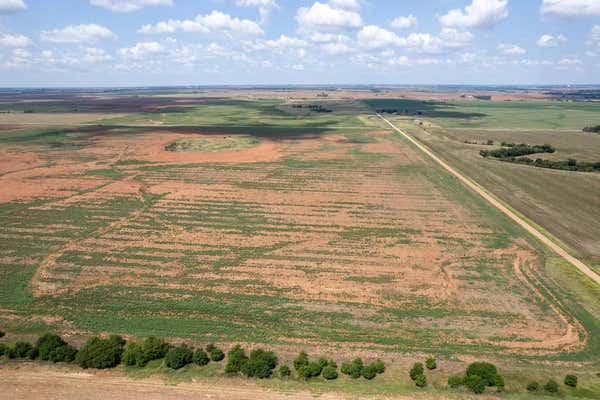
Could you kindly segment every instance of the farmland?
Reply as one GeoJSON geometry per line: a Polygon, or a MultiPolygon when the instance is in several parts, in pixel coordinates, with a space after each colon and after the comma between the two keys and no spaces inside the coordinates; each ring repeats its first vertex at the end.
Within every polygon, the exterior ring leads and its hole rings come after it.
{"type": "MultiPolygon", "coordinates": [[[[463,143],[486,140],[553,144],[558,150],[556,157],[596,161],[600,136],[578,132],[598,114],[597,106],[584,103],[518,102],[438,102],[342,99],[286,99],[274,93],[263,99],[153,96],[141,97],[137,104],[130,98],[87,100],[75,110],[72,99],[38,106],[36,113],[52,115],[47,125],[27,126],[23,106],[6,103],[3,107],[13,111],[0,132],[0,310],[0,324],[12,335],[32,335],[51,329],[75,340],[97,333],[115,333],[130,337],[162,336],[192,343],[261,345],[277,349],[288,358],[301,349],[343,358],[379,356],[401,370],[417,355],[434,355],[448,362],[452,371],[475,357],[491,358],[514,371],[509,389],[519,392],[523,377],[583,366],[581,374],[598,366],[600,315],[597,288],[554,256],[521,229],[375,118],[372,109],[388,105],[424,115],[394,117],[395,121],[519,211],[569,245],[584,258],[598,259],[599,175],[544,170],[483,159],[477,155],[484,146],[463,143]],[[60,115],[86,115],[59,126],[60,115]],[[315,103],[332,111],[324,114],[310,111],[315,103]]],[[[590,373],[584,387],[596,394],[600,384],[590,373]]],[[[394,379],[406,379],[404,370],[391,373],[394,379]]]]}

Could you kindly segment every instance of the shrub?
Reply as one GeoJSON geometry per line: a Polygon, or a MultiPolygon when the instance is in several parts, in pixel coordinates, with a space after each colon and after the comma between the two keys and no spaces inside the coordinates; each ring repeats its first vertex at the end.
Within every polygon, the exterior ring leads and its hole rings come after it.
{"type": "Polygon", "coordinates": [[[272,374],[272,371],[276,368],[278,361],[276,356],[273,352],[260,349],[256,349],[251,352],[249,360],[241,366],[241,370],[247,377],[255,377],[261,379],[269,378],[272,374]]]}
{"type": "Polygon", "coordinates": [[[279,374],[282,379],[285,379],[290,377],[291,375],[291,370],[288,365],[282,365],[279,369],[279,374]]]}
{"type": "Polygon", "coordinates": [[[93,337],[86,342],[86,343],[77,354],[75,360],[78,365],[83,368],[92,368],[101,369],[112,368],[118,365],[120,362],[123,351],[123,347],[108,339],[102,339],[98,337],[93,337]]]}
{"type": "Polygon", "coordinates": [[[14,344],[12,348],[9,349],[8,354],[9,358],[13,359],[18,358],[31,358],[32,352],[35,350],[31,343],[22,341],[19,341],[14,344]]]}
{"type": "Polygon", "coordinates": [[[69,345],[59,336],[54,334],[46,333],[38,338],[35,346],[37,350],[39,358],[43,360],[55,362],[72,362],[77,351],[74,347],[69,345]]]}
{"type": "Polygon", "coordinates": [[[485,380],[478,375],[474,374],[470,374],[472,375],[467,375],[464,380],[464,385],[468,388],[474,393],[476,394],[480,394],[484,392],[486,385],[485,380]]]}
{"type": "Polygon", "coordinates": [[[328,365],[323,368],[322,372],[322,376],[327,380],[333,380],[338,378],[338,373],[336,368],[330,365],[328,365]]]}
{"type": "Polygon", "coordinates": [[[564,380],[564,384],[571,387],[576,387],[578,383],[578,377],[575,375],[569,374],[567,375],[566,375],[564,380]]]}
{"type": "Polygon", "coordinates": [[[498,375],[497,368],[492,364],[485,362],[476,362],[471,364],[467,367],[466,374],[468,376],[472,375],[476,375],[480,377],[484,382],[486,386],[494,386],[495,377],[498,375]]]}
{"type": "Polygon", "coordinates": [[[191,363],[194,355],[193,350],[184,344],[177,347],[171,348],[167,353],[165,357],[165,362],[168,367],[174,369],[179,369],[191,363]]]}
{"type": "Polygon", "coordinates": [[[9,348],[4,344],[2,343],[0,343],[0,357],[6,354],[8,355],[9,348]]]}
{"type": "Polygon", "coordinates": [[[298,371],[299,376],[302,378],[307,379],[313,377],[319,376],[321,373],[323,368],[321,366],[318,362],[309,362],[309,363],[301,367],[298,371]]]}
{"type": "Polygon", "coordinates": [[[198,348],[195,353],[193,357],[193,362],[198,365],[201,366],[206,365],[208,364],[210,360],[208,355],[202,348],[198,348]]]}
{"type": "Polygon", "coordinates": [[[122,336],[118,335],[110,335],[108,340],[117,346],[124,347],[126,343],[126,341],[122,336]]]}
{"type": "Polygon", "coordinates": [[[463,377],[457,375],[453,375],[449,377],[448,378],[448,385],[452,388],[457,388],[463,384],[463,377]]]}
{"type": "Polygon", "coordinates": [[[499,374],[496,374],[493,379],[493,385],[491,385],[496,387],[498,392],[500,392],[504,390],[505,384],[503,376],[499,374]]]}
{"type": "Polygon", "coordinates": [[[540,389],[540,385],[537,381],[533,381],[529,383],[528,384],[526,388],[528,392],[536,392],[540,389]]]}
{"type": "Polygon", "coordinates": [[[308,354],[303,351],[301,351],[295,359],[294,358],[293,365],[295,370],[299,372],[300,368],[308,364],[309,363],[308,354]]]}
{"type": "Polygon", "coordinates": [[[219,362],[223,360],[225,357],[225,355],[223,351],[219,348],[213,347],[209,353],[210,359],[215,362],[219,362]]]}
{"type": "Polygon", "coordinates": [[[416,376],[414,380],[416,386],[422,388],[427,386],[427,381],[425,376],[426,375],[420,374],[416,376]]]}
{"type": "Polygon", "coordinates": [[[128,366],[137,366],[141,367],[145,364],[145,360],[142,346],[140,344],[133,342],[129,342],[126,346],[123,353],[122,358],[123,363],[128,366]]]}
{"type": "Polygon", "coordinates": [[[141,365],[142,366],[146,365],[148,361],[164,358],[169,350],[169,345],[161,338],[152,336],[145,339],[142,346],[143,354],[143,359],[141,365]]]}
{"type": "Polygon", "coordinates": [[[426,364],[425,364],[427,369],[432,370],[436,369],[437,367],[436,359],[434,358],[429,358],[426,360],[426,364]]]}
{"type": "Polygon", "coordinates": [[[559,389],[559,387],[558,383],[554,380],[550,379],[544,386],[544,390],[550,393],[557,393],[559,389]]]}
{"type": "Polygon", "coordinates": [[[372,364],[364,367],[362,369],[361,373],[364,378],[368,380],[371,380],[375,378],[377,374],[375,367],[374,368],[372,364]]]}
{"type": "Polygon", "coordinates": [[[414,364],[409,373],[410,378],[414,381],[415,380],[417,376],[425,374],[424,373],[423,364],[421,363],[414,363],[414,364]]]}
{"type": "Polygon", "coordinates": [[[50,352],[49,356],[49,360],[55,363],[59,362],[63,362],[70,363],[74,361],[78,352],[76,348],[68,344],[61,346],[56,348],[50,352]]]}
{"type": "Polygon", "coordinates": [[[229,358],[225,367],[225,372],[229,374],[234,374],[239,373],[244,365],[248,362],[248,358],[243,350],[238,344],[229,351],[227,357],[229,358]]]}
{"type": "Polygon", "coordinates": [[[375,369],[377,373],[377,374],[381,374],[385,372],[385,365],[383,361],[379,359],[378,359],[371,364],[375,369]]]}
{"type": "Polygon", "coordinates": [[[357,358],[352,361],[353,362],[347,363],[343,363],[341,368],[341,372],[355,379],[359,378],[362,374],[363,364],[362,359],[358,358],[357,358]]]}

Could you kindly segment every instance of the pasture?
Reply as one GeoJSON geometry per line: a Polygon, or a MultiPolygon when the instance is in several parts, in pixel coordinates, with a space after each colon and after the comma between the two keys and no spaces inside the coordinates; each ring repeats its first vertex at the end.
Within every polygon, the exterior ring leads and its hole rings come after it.
{"type": "MultiPolygon", "coordinates": [[[[272,346],[290,354],[305,349],[344,358],[374,354],[403,366],[414,354],[431,354],[459,364],[476,356],[498,359],[506,365],[563,362],[598,366],[600,303],[579,301],[594,297],[594,289],[580,276],[548,256],[543,248],[523,231],[367,113],[368,106],[354,101],[322,102],[332,113],[313,113],[274,98],[256,101],[200,99],[204,104],[171,107],[167,105],[114,118],[101,118],[92,124],[4,130],[0,134],[0,184],[0,324],[14,334],[31,334],[50,329],[74,338],[93,333],[115,333],[137,337],[156,335],[193,342],[240,343],[272,346]],[[167,145],[181,144],[184,151],[168,151],[167,145]]],[[[406,118],[400,122],[446,157],[467,151],[457,138],[442,146],[442,115],[430,133],[406,118]]],[[[598,180],[585,175],[572,181],[581,187],[580,213],[594,213],[594,202],[582,207],[598,180]]],[[[486,161],[468,157],[456,164],[478,176],[486,161]]],[[[584,237],[595,229],[593,218],[580,235],[584,237]]],[[[530,177],[522,174],[516,182],[524,185],[530,177]]],[[[571,128],[576,124],[569,118],[561,126],[571,128]]],[[[526,168],[502,164],[497,169],[526,168]]],[[[472,107],[457,112],[480,113],[472,107]]],[[[547,172],[535,170],[540,179],[547,172]]],[[[591,112],[581,107],[581,115],[591,112]]]]}

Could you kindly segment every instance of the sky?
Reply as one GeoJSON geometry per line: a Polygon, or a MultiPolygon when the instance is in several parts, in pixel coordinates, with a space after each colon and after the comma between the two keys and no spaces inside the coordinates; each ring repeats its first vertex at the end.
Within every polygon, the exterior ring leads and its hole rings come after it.
{"type": "Polygon", "coordinates": [[[159,86],[178,85],[380,84],[478,84],[501,85],[546,84],[600,84],[600,0],[185,0],[0,0],[0,87],[159,86]]]}

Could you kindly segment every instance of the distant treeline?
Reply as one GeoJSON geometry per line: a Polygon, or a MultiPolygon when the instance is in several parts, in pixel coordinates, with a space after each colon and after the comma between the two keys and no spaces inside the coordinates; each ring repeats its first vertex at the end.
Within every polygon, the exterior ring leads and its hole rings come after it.
{"type": "Polygon", "coordinates": [[[600,125],[595,125],[597,126],[588,126],[584,128],[583,129],[584,132],[596,133],[600,133],[600,125]]]}
{"type": "Polygon", "coordinates": [[[548,144],[531,146],[526,144],[503,143],[502,148],[494,150],[480,150],[480,156],[487,158],[494,158],[500,161],[534,166],[542,168],[571,171],[590,172],[596,172],[600,171],[600,162],[579,162],[575,159],[571,159],[558,161],[542,159],[541,158],[533,159],[521,156],[543,153],[553,153],[556,151],[554,147],[548,144]]]}
{"type": "MultiPolygon", "coordinates": [[[[400,110],[393,108],[389,108],[385,109],[379,109],[375,111],[379,114],[400,114],[407,115],[411,114],[410,110],[406,109],[402,110],[400,110]]],[[[423,115],[423,111],[414,111],[416,112],[412,113],[414,115],[423,115]]]]}
{"type": "MultiPolygon", "coordinates": [[[[314,112],[323,113],[329,113],[333,111],[320,105],[319,105],[310,104],[306,106],[307,108],[314,112]]],[[[303,108],[305,107],[301,104],[296,104],[292,105],[292,108],[303,108]]]]}

